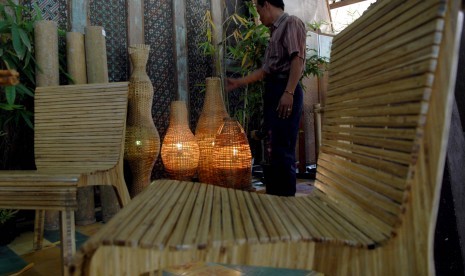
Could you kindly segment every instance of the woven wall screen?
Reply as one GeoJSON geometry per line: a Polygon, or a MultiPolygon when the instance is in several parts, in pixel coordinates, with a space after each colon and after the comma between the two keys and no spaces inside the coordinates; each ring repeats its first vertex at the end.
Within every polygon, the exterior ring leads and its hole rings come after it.
{"type": "Polygon", "coordinates": [[[42,13],[43,20],[51,20],[57,22],[59,28],[64,30],[68,30],[68,13],[67,0],[38,0],[36,1],[24,1],[23,4],[25,6],[32,10],[33,10],[33,3],[37,3],[42,13]]]}
{"type": "MultiPolygon", "coordinates": [[[[147,68],[147,72],[154,86],[154,96],[152,108],[152,116],[157,129],[159,131],[160,137],[164,137],[169,123],[169,109],[171,101],[176,100],[176,63],[174,49],[173,19],[172,0],[149,0],[144,2],[144,13],[145,43],[149,45],[152,50],[149,56],[147,68]]],[[[159,178],[163,176],[163,166],[160,158],[156,161],[151,178],[159,178]]]]}
{"type": "Polygon", "coordinates": [[[129,76],[129,63],[128,48],[127,25],[127,19],[126,0],[114,0],[110,1],[104,0],[90,0],[89,3],[90,11],[89,16],[91,25],[96,26],[101,26],[104,28],[106,35],[107,59],[109,78],[109,82],[127,81],[129,76]]]}
{"type": "Polygon", "coordinates": [[[202,28],[199,27],[203,25],[203,18],[206,12],[210,7],[210,1],[200,0],[186,0],[186,14],[188,53],[189,86],[190,114],[190,122],[191,129],[195,129],[199,117],[202,110],[205,93],[201,92],[206,88],[198,84],[205,84],[206,77],[210,77],[212,73],[211,58],[205,56],[199,48],[198,45],[206,40],[206,37],[202,28]]]}

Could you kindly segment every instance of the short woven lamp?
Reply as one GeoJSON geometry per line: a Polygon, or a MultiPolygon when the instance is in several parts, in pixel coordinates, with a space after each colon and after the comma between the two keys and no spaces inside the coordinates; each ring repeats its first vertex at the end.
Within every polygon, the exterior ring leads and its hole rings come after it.
{"type": "Polygon", "coordinates": [[[161,157],[166,171],[170,178],[178,180],[191,180],[196,173],[198,168],[199,158],[199,147],[194,135],[189,128],[187,117],[187,109],[184,101],[174,101],[171,103],[170,118],[170,123],[162,144],[161,153],[161,157]]]}
{"type": "Polygon", "coordinates": [[[228,187],[238,189],[248,189],[251,185],[252,161],[251,152],[247,137],[243,129],[237,120],[230,118],[225,118],[223,125],[219,128],[215,139],[215,143],[213,149],[213,167],[216,172],[217,180],[215,185],[228,187]]]}
{"type": "Polygon", "coordinates": [[[206,90],[204,103],[201,115],[200,115],[195,132],[196,137],[199,145],[200,153],[198,176],[200,182],[212,184],[215,183],[216,179],[215,172],[212,166],[213,154],[213,148],[215,137],[219,128],[223,123],[223,118],[228,116],[222,95],[221,83],[221,79],[217,77],[210,78],[206,78],[206,90]]]}

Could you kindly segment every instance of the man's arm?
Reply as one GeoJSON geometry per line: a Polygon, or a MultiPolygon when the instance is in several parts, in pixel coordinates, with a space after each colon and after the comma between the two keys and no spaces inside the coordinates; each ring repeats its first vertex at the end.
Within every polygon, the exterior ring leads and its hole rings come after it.
{"type": "Polygon", "coordinates": [[[248,75],[244,77],[240,78],[227,78],[227,82],[226,91],[228,92],[237,88],[262,80],[266,76],[266,72],[261,68],[254,71],[248,75]]]}
{"type": "Polygon", "coordinates": [[[276,110],[278,111],[279,117],[284,118],[289,117],[292,111],[293,101],[293,94],[302,74],[303,66],[303,59],[295,55],[291,61],[290,70],[289,76],[285,91],[281,97],[280,101],[276,110]]]}

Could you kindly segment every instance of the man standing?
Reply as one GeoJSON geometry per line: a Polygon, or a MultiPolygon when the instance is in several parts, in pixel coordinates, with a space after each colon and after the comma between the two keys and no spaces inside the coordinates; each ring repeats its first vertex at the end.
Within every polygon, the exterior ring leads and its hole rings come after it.
{"type": "Polygon", "coordinates": [[[257,0],[257,10],[260,16],[260,21],[270,29],[271,36],[266,52],[263,66],[245,77],[236,79],[232,78],[227,79],[227,91],[264,79],[265,83],[264,106],[264,130],[268,140],[266,153],[269,164],[264,167],[266,190],[268,194],[284,196],[294,196],[296,191],[295,149],[302,107],[303,92],[299,82],[304,68],[306,43],[306,32],[304,23],[298,18],[285,13],[283,0],[257,0]]]}

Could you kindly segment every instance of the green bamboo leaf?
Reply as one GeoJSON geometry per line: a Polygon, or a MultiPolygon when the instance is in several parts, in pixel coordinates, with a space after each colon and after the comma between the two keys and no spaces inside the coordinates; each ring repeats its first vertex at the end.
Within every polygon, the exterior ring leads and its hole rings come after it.
{"type": "Polygon", "coordinates": [[[243,58],[241,64],[241,66],[244,66],[245,62],[246,64],[248,54],[246,53],[243,58]]]}
{"type": "Polygon", "coordinates": [[[5,33],[9,32],[9,23],[5,21],[1,21],[0,24],[0,33],[5,33]]]}
{"type": "Polygon", "coordinates": [[[28,68],[24,68],[23,72],[22,70],[23,75],[25,75],[32,84],[35,84],[35,75],[33,71],[28,68]]]}
{"type": "Polygon", "coordinates": [[[9,24],[11,24],[15,22],[14,17],[13,17],[7,12],[5,13],[1,16],[5,16],[4,17],[9,24]]]}
{"type": "Polygon", "coordinates": [[[7,102],[9,105],[13,105],[15,101],[16,97],[16,90],[15,86],[8,86],[6,87],[5,88],[5,94],[7,101],[7,102]]]}
{"type": "Polygon", "coordinates": [[[16,89],[18,93],[25,95],[23,94],[30,96],[30,97],[34,97],[34,95],[32,91],[24,85],[20,83],[21,84],[16,85],[16,89]]]}
{"type": "Polygon", "coordinates": [[[244,40],[248,39],[251,35],[252,37],[252,35],[254,32],[254,30],[250,30],[246,35],[244,38],[244,40]]]}
{"type": "Polygon", "coordinates": [[[30,52],[32,51],[32,47],[28,36],[26,32],[23,29],[19,28],[18,28],[18,30],[21,40],[30,52]]]}
{"type": "Polygon", "coordinates": [[[248,21],[244,18],[239,15],[240,14],[235,13],[233,16],[243,25],[246,26],[248,23],[248,21]]]}
{"type": "Polygon", "coordinates": [[[13,47],[19,59],[22,60],[24,57],[26,50],[23,43],[21,43],[21,40],[18,26],[15,24],[13,24],[12,27],[12,35],[13,47]]]}
{"type": "Polygon", "coordinates": [[[21,111],[20,113],[22,117],[28,126],[32,129],[33,129],[33,125],[31,119],[32,115],[31,113],[24,110],[25,111],[21,111]]]}
{"type": "Polygon", "coordinates": [[[24,61],[23,69],[26,69],[29,65],[30,59],[31,61],[31,56],[32,56],[31,52],[26,52],[25,58],[24,61]]]}
{"type": "Polygon", "coordinates": [[[18,5],[17,4],[17,8],[15,10],[16,18],[15,16],[17,24],[21,24],[23,20],[21,19],[23,18],[22,13],[23,10],[22,6],[18,5]]]}
{"type": "Polygon", "coordinates": [[[14,107],[8,104],[2,103],[0,103],[0,108],[1,110],[10,111],[14,110],[14,107]]]}
{"type": "Polygon", "coordinates": [[[36,20],[43,20],[42,13],[42,12],[38,5],[36,4],[38,3],[34,3],[33,8],[36,13],[36,20]]]}

